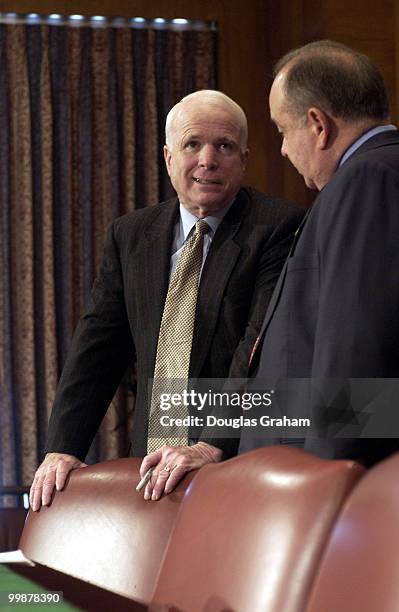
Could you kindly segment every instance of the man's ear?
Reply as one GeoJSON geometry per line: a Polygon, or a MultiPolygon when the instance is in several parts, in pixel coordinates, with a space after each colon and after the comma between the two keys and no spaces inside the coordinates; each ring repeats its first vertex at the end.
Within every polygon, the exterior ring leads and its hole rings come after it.
{"type": "Polygon", "coordinates": [[[309,107],[307,114],[307,119],[314,136],[315,136],[318,149],[326,149],[330,143],[330,138],[333,127],[332,118],[326,113],[317,107],[309,107]]]}
{"type": "Polygon", "coordinates": [[[247,149],[243,152],[242,153],[242,158],[244,173],[247,167],[249,154],[249,149],[247,149]]]}
{"type": "Polygon", "coordinates": [[[165,144],[163,148],[164,157],[167,171],[170,176],[170,167],[172,154],[167,145],[165,144]]]}

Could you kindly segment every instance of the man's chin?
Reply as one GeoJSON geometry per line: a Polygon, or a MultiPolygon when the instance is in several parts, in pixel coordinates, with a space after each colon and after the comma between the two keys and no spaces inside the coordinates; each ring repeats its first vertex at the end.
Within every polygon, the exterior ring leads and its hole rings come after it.
{"type": "Polygon", "coordinates": [[[309,178],[304,176],[304,180],[305,184],[309,189],[316,190],[318,189],[317,186],[312,179],[309,178]]]}
{"type": "Polygon", "coordinates": [[[224,202],[214,201],[211,202],[207,201],[202,202],[198,202],[195,207],[197,211],[195,214],[198,216],[204,217],[214,212],[219,210],[225,206],[224,202]]]}
{"type": "Polygon", "coordinates": [[[213,200],[205,199],[200,199],[188,204],[183,204],[183,206],[193,214],[199,218],[203,218],[212,213],[220,210],[226,206],[230,202],[227,202],[223,199],[217,199],[213,200]]]}

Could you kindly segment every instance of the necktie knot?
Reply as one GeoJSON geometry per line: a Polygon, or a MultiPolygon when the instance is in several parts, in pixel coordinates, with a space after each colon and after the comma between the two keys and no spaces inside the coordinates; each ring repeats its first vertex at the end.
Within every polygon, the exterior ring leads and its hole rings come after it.
{"type": "Polygon", "coordinates": [[[195,227],[194,235],[198,235],[202,236],[206,234],[210,229],[210,227],[207,222],[202,219],[201,219],[196,222],[195,227]]]}

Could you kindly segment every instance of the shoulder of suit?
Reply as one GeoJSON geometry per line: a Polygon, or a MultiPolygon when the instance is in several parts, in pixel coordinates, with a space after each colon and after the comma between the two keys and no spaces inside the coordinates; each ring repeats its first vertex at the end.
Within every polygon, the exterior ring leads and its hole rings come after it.
{"type": "Polygon", "coordinates": [[[259,191],[251,187],[244,187],[241,191],[248,200],[252,208],[262,217],[271,217],[275,219],[292,218],[296,218],[301,219],[307,211],[304,208],[282,197],[269,195],[259,191]]]}
{"type": "Polygon", "coordinates": [[[178,210],[178,199],[175,197],[163,202],[141,208],[116,218],[112,224],[116,232],[125,231],[130,231],[133,229],[145,229],[145,227],[150,226],[160,215],[171,216],[178,210]]]}
{"type": "Polygon", "coordinates": [[[325,188],[321,193],[327,194],[334,191],[339,186],[355,185],[359,188],[368,189],[369,180],[375,185],[379,179],[385,181],[391,178],[397,183],[399,174],[399,142],[390,146],[383,145],[363,150],[356,151],[342,166],[338,168],[325,188]]]}
{"type": "Polygon", "coordinates": [[[357,214],[359,219],[365,218],[364,214],[358,214],[365,211],[366,206],[374,206],[378,201],[379,205],[383,200],[390,203],[396,211],[399,192],[399,142],[395,147],[396,151],[392,152],[392,146],[368,148],[362,151],[358,150],[341,166],[337,170],[315,200],[312,209],[318,218],[323,218],[323,227],[328,227],[329,223],[334,224],[338,213],[342,221],[345,215],[357,214]]]}
{"type": "Polygon", "coordinates": [[[399,168],[399,130],[393,130],[376,134],[360,146],[338,169],[336,175],[340,176],[352,171],[355,168],[361,167],[367,164],[368,166],[375,164],[376,168],[390,167],[396,170],[399,168]]]}

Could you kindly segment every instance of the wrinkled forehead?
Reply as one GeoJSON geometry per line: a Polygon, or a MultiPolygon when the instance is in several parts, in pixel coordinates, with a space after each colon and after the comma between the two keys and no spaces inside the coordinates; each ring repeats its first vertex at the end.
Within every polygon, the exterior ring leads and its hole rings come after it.
{"type": "Polygon", "coordinates": [[[205,126],[208,128],[213,126],[218,127],[225,127],[236,132],[240,132],[240,121],[233,111],[226,105],[213,102],[206,104],[199,104],[195,102],[189,103],[181,103],[175,116],[174,127],[176,130],[186,128],[191,125],[196,126],[205,126]]]}
{"type": "Polygon", "coordinates": [[[186,134],[190,132],[195,132],[199,135],[206,132],[209,135],[217,132],[219,136],[223,134],[239,141],[242,145],[245,138],[245,132],[241,119],[235,109],[226,103],[213,98],[207,99],[205,97],[200,100],[196,99],[186,99],[176,105],[169,131],[173,141],[179,140],[186,134]]]}

